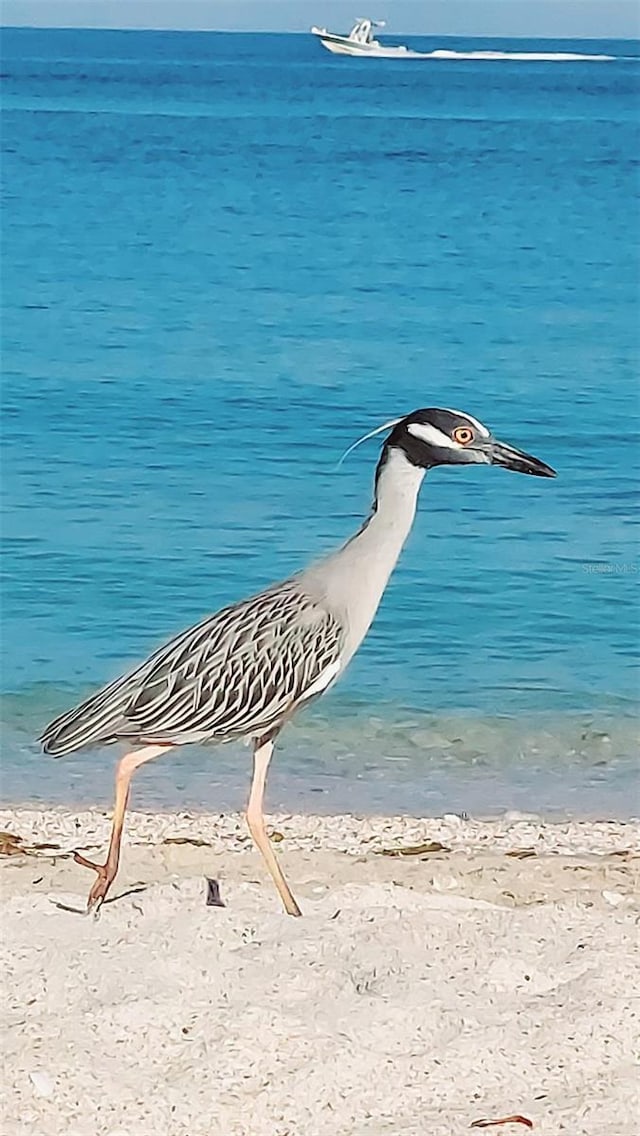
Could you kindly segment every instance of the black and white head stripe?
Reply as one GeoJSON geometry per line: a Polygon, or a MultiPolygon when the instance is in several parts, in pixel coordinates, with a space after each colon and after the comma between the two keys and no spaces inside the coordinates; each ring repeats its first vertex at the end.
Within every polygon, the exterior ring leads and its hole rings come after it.
{"type": "Polygon", "coordinates": [[[412,464],[426,468],[440,464],[488,462],[486,447],[491,438],[491,432],[478,420],[460,411],[442,408],[426,408],[415,411],[401,420],[393,429],[386,442],[386,448],[400,448],[412,464]]]}
{"type": "Polygon", "coordinates": [[[490,431],[475,418],[456,410],[434,409],[418,412],[407,420],[407,432],[427,444],[439,448],[455,449],[475,440],[491,438],[490,431]],[[467,438],[466,442],[456,441],[456,431],[462,431],[461,437],[467,438]]]}
{"type": "Polygon", "coordinates": [[[406,427],[409,434],[430,446],[437,449],[441,448],[454,450],[460,447],[460,443],[457,442],[435,426],[429,423],[411,423],[406,427]]]}

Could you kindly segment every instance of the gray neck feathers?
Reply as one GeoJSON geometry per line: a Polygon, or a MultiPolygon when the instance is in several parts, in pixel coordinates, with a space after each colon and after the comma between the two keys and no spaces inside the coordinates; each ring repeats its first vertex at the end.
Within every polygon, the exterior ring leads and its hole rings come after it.
{"type": "Polygon", "coordinates": [[[362,641],[376,612],[388,581],[412,526],[415,515],[418,493],[426,470],[412,464],[400,449],[392,448],[386,453],[377,470],[375,498],[371,515],[360,530],[340,549],[303,574],[300,581],[343,622],[347,629],[344,657],[345,664],[362,641]]]}

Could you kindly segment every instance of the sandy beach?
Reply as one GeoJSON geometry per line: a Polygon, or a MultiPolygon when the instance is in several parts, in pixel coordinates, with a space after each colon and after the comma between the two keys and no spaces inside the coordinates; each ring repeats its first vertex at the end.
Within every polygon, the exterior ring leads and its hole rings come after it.
{"type": "MultiPolygon", "coordinates": [[[[637,980],[639,823],[553,823],[515,816],[492,822],[383,818],[279,816],[271,819],[273,836],[305,918],[287,918],[238,817],[131,813],[121,875],[98,920],[80,915],[91,876],[71,860],[71,849],[102,850],[109,827],[106,813],[19,809],[2,811],[2,931],[4,1015],[2,1112],[5,1132],[58,1136],[264,1136],[455,1136],[479,1120],[526,1117],[540,1133],[576,1136],[618,1136],[635,1131],[639,1104],[633,1060],[639,1025],[632,992],[637,980]],[[207,878],[218,881],[223,906],[206,906],[207,878]]],[[[513,1133],[529,1129],[516,1119],[496,1130],[513,1133]]]]}

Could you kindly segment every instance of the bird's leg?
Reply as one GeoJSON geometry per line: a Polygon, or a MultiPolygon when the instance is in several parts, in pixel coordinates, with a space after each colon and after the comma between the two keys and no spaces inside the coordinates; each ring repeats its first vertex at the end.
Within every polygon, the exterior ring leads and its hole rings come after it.
{"type": "Polygon", "coordinates": [[[98,877],[90,891],[87,903],[87,912],[99,910],[116,875],[118,870],[125,813],[129,796],[131,779],[135,770],[145,763],[162,754],[170,747],[166,745],[151,745],[125,755],[118,764],[115,782],[115,801],[109,847],[105,863],[100,865],[75,852],[74,857],[76,862],[95,871],[98,877]]]}
{"type": "Polygon", "coordinates": [[[246,816],[249,829],[254,842],[261,854],[282,900],[287,913],[293,916],[298,916],[302,914],[290,890],[266,832],[263,811],[264,792],[267,772],[274,746],[272,739],[258,739],[254,749],[254,770],[246,816]]]}

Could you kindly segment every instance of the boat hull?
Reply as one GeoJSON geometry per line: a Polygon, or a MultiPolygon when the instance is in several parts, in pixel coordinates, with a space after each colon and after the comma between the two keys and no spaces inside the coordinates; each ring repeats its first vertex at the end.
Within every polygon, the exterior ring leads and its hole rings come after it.
{"type": "Polygon", "coordinates": [[[323,47],[333,54],[357,57],[382,58],[405,57],[412,54],[406,47],[398,46],[384,47],[376,41],[364,43],[359,43],[344,36],[334,35],[320,29],[312,28],[312,33],[318,37],[323,47]]]}

